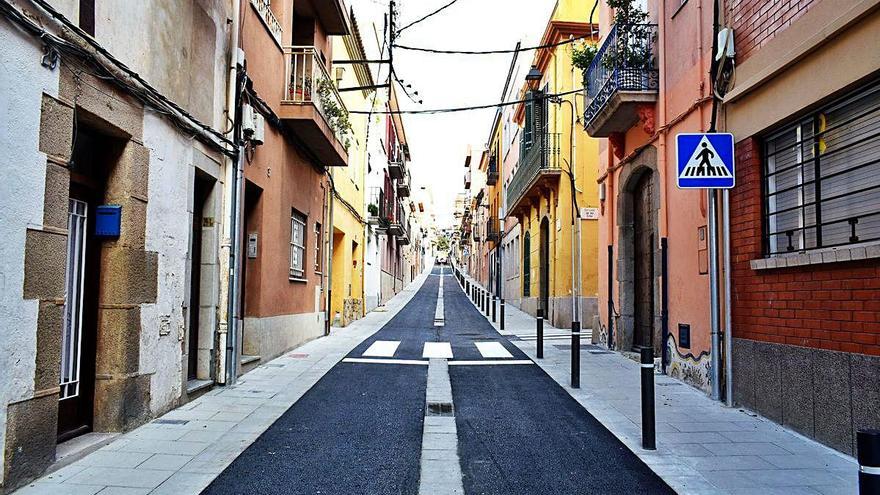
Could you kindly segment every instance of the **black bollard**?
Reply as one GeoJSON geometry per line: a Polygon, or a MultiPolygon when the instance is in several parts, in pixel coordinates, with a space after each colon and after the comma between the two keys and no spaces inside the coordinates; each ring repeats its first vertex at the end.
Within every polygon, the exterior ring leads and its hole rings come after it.
{"type": "Polygon", "coordinates": [[[492,321],[494,324],[497,320],[496,319],[496,313],[497,307],[496,309],[497,301],[497,297],[493,295],[492,300],[492,308],[491,315],[492,321]]]}
{"type": "Polygon", "coordinates": [[[655,419],[654,378],[654,363],[653,348],[642,348],[640,354],[641,360],[641,394],[642,416],[642,445],[645,450],[656,450],[655,419]]]}
{"type": "Polygon", "coordinates": [[[581,330],[579,321],[572,321],[571,360],[571,388],[580,388],[580,332],[581,330]]]}
{"type": "Polygon", "coordinates": [[[489,316],[490,318],[491,310],[491,295],[487,289],[485,292],[485,302],[484,313],[488,320],[489,316]]]}
{"type": "Polygon", "coordinates": [[[500,298],[500,329],[503,331],[505,328],[505,302],[504,298],[500,298]]]}
{"type": "Polygon", "coordinates": [[[857,458],[859,465],[859,495],[877,494],[880,493],[880,430],[876,429],[862,429],[857,432],[857,458]]]}
{"type": "Polygon", "coordinates": [[[536,327],[536,332],[537,330],[536,338],[537,354],[537,358],[541,359],[544,357],[543,354],[543,312],[542,308],[537,310],[536,327]]]}

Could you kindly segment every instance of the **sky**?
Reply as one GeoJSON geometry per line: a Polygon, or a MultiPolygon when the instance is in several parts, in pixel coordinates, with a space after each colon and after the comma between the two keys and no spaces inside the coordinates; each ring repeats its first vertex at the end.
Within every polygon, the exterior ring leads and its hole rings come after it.
{"type": "MultiPolygon", "coordinates": [[[[512,49],[519,40],[525,46],[538,45],[556,0],[459,0],[453,5],[432,17],[403,31],[396,44],[442,49],[481,50],[512,49]]],[[[453,206],[455,195],[463,190],[464,161],[468,145],[472,145],[477,160],[488,139],[495,109],[434,115],[404,115],[404,124],[412,157],[411,170],[414,189],[423,186],[431,188],[439,227],[448,227],[453,225],[453,206]]],[[[512,54],[474,55],[445,55],[395,49],[394,62],[396,74],[420,94],[423,104],[413,103],[398,89],[401,110],[444,108],[499,103],[512,58],[512,54]]],[[[379,39],[382,40],[383,16],[388,10],[387,0],[347,0],[354,9],[369,56],[375,55],[376,39],[372,24],[376,23],[379,39]]],[[[398,29],[446,4],[451,0],[398,0],[400,14],[398,29]]],[[[534,52],[521,52],[518,63],[520,73],[530,65],[534,52]]],[[[381,81],[385,80],[388,71],[386,66],[382,70],[381,81]]],[[[519,78],[511,83],[520,86],[523,81],[519,78]]]]}

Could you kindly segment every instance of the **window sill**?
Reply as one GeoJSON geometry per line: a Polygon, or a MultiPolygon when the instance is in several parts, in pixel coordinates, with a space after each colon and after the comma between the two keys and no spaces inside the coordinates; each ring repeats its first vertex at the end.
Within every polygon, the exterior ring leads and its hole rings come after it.
{"type": "Polygon", "coordinates": [[[296,283],[306,283],[309,281],[308,280],[304,278],[294,277],[290,276],[292,277],[289,277],[289,282],[296,283]]]}
{"type": "Polygon", "coordinates": [[[821,249],[805,252],[788,253],[760,259],[750,260],[752,270],[763,270],[834,263],[839,262],[856,261],[870,259],[880,259],[880,242],[872,242],[858,245],[821,249]]]}

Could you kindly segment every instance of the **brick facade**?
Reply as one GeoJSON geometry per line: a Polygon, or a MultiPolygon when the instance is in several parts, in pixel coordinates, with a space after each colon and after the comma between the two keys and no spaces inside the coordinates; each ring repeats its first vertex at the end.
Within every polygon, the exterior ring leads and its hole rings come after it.
{"type": "Polygon", "coordinates": [[[734,337],[764,342],[880,356],[880,263],[877,259],[765,270],[752,270],[749,261],[762,257],[761,145],[757,138],[749,138],[737,144],[737,187],[731,191],[731,203],[735,212],[731,219],[732,299],[734,337]]]}
{"type": "Polygon", "coordinates": [[[753,51],[761,47],[774,37],[777,33],[785,29],[808,10],[812,6],[821,0],[731,0],[729,4],[729,25],[734,28],[737,59],[740,64],[747,59],[753,51]]]}

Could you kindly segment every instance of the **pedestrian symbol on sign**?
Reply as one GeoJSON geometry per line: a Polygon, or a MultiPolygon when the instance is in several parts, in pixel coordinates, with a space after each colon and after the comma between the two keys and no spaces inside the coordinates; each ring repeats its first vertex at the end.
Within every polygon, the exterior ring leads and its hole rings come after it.
{"type": "Polygon", "coordinates": [[[678,187],[683,188],[731,188],[734,184],[733,157],[733,137],[729,134],[708,133],[710,134],[678,134],[677,139],[677,155],[678,187]]]}

